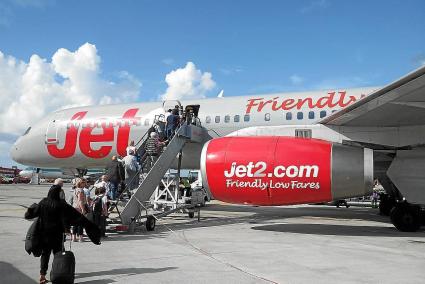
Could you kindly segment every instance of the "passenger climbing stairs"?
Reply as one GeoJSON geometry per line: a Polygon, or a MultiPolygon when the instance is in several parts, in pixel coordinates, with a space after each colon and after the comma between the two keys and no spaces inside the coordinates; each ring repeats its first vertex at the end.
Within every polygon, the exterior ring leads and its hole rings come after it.
{"type": "MultiPolygon", "coordinates": [[[[174,135],[165,148],[163,152],[159,154],[149,167],[142,167],[139,173],[144,178],[136,189],[132,193],[130,198],[123,209],[120,214],[122,224],[127,225],[131,223],[140,216],[145,208],[143,205],[149,201],[152,195],[166,173],[170,168],[177,157],[182,150],[186,143],[199,143],[203,142],[204,129],[200,126],[185,123],[176,130],[174,135]]],[[[138,153],[142,153],[141,149],[145,145],[148,135],[146,134],[143,139],[145,139],[141,144],[137,150],[138,153]]],[[[141,158],[143,164],[149,163],[150,158],[145,154],[141,158]]]]}

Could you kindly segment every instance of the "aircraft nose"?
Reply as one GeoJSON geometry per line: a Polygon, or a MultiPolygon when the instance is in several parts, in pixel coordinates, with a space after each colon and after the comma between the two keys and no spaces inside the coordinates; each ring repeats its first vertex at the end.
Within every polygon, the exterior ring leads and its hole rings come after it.
{"type": "Polygon", "coordinates": [[[18,163],[21,163],[22,165],[22,155],[20,150],[19,139],[13,145],[10,150],[10,155],[13,160],[18,163]]]}

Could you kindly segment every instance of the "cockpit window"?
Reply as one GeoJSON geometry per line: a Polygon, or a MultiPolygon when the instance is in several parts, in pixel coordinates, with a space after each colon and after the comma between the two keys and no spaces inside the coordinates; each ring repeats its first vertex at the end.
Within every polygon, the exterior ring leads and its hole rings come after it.
{"type": "Polygon", "coordinates": [[[31,128],[30,126],[24,133],[23,136],[28,134],[30,132],[31,128]]]}

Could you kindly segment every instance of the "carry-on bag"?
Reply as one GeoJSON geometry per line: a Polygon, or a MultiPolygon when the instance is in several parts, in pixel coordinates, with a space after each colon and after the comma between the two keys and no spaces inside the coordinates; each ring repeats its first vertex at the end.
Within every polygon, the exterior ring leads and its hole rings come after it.
{"type": "MultiPolygon", "coordinates": [[[[73,284],[75,277],[75,257],[71,249],[71,241],[70,243],[70,250],[66,252],[64,244],[62,251],[55,253],[52,265],[52,269],[50,275],[50,281],[54,284],[73,284]]],[[[65,240],[65,234],[64,236],[64,242],[65,240]]]]}

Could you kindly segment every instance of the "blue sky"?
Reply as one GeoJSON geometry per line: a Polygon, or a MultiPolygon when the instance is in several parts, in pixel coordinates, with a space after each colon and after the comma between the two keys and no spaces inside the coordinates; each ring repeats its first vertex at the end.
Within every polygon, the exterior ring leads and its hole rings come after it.
{"type": "Polygon", "coordinates": [[[419,60],[425,60],[425,1],[333,1],[329,0],[307,1],[70,1],[36,1],[32,5],[25,1],[7,1],[1,5],[9,9],[4,24],[0,26],[0,51],[26,61],[34,53],[48,59],[59,48],[75,49],[86,42],[95,44],[102,59],[101,68],[104,76],[109,77],[124,69],[143,81],[142,100],[156,98],[166,87],[164,76],[174,68],[181,67],[188,61],[193,61],[200,70],[211,72],[216,83],[216,93],[224,88],[226,96],[270,91],[313,89],[327,83],[341,86],[350,85],[382,85],[419,66],[419,60]],[[290,78],[293,74],[302,78],[302,83],[294,84],[290,78]]]}
{"type": "MultiPolygon", "coordinates": [[[[257,93],[382,85],[390,82],[425,63],[425,1],[343,1],[327,0],[293,1],[104,1],[5,0],[0,3],[0,52],[28,64],[32,55],[36,54],[47,63],[52,62],[52,57],[61,47],[73,53],[87,42],[95,46],[100,62],[97,71],[104,82],[126,80],[122,88],[128,85],[130,80],[137,95],[131,96],[132,100],[141,101],[157,100],[167,89],[166,75],[179,68],[184,68],[188,62],[193,62],[202,73],[209,72],[214,83],[204,90],[203,96],[216,96],[223,88],[225,96],[233,96],[257,93]]],[[[2,152],[15,136],[0,127],[0,143],[3,142],[2,152]]],[[[3,159],[0,153],[0,165],[11,163],[3,152],[3,159]]],[[[0,103],[7,105],[3,101],[6,95],[0,93],[0,103]]],[[[54,79],[60,82],[67,79],[56,75],[54,79]]],[[[19,131],[26,125],[18,125],[19,131]]]]}

